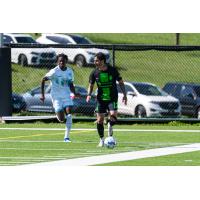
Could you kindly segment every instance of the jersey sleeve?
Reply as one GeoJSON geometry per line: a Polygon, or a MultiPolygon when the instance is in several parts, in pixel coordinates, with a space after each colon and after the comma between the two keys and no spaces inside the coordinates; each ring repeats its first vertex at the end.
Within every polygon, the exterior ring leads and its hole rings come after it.
{"type": "Polygon", "coordinates": [[[89,82],[90,84],[94,84],[95,83],[95,79],[94,72],[96,71],[92,71],[89,77],[89,82]]]}
{"type": "Polygon", "coordinates": [[[51,70],[44,76],[50,80],[52,80],[52,78],[54,74],[54,70],[53,69],[51,70]]]}

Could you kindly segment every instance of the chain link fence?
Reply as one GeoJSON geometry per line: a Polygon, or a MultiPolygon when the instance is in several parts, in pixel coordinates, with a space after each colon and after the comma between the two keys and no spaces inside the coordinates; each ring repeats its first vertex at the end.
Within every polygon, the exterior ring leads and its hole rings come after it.
{"type": "Polygon", "coordinates": [[[200,118],[200,85],[199,81],[200,67],[200,46],[165,46],[143,45],[59,45],[23,44],[10,44],[12,61],[12,86],[13,92],[20,94],[24,97],[26,104],[26,108],[19,110],[21,115],[25,111],[26,115],[40,114],[41,115],[53,112],[52,104],[49,95],[50,87],[46,87],[47,98],[45,103],[40,102],[40,83],[43,76],[52,68],[56,65],[56,55],[60,53],[66,54],[69,58],[69,66],[74,70],[76,90],[80,92],[82,97],[74,100],[74,114],[84,116],[94,116],[95,102],[95,95],[93,100],[90,104],[86,103],[85,99],[87,91],[89,75],[95,66],[93,65],[94,55],[100,51],[106,54],[107,62],[118,69],[124,80],[127,92],[128,100],[128,105],[124,106],[121,101],[122,95],[119,89],[119,100],[118,105],[120,117],[136,117],[140,118],[153,117],[191,117],[200,118]],[[196,83],[194,84],[187,84],[185,83],[196,83]],[[166,91],[163,92],[162,88],[166,91]]]}

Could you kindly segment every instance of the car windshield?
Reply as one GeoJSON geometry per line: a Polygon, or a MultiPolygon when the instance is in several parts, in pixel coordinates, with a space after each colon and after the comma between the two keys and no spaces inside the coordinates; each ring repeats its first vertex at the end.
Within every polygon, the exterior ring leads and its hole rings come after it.
{"type": "Polygon", "coordinates": [[[29,37],[28,37],[19,36],[15,37],[18,43],[37,43],[33,38],[29,37]]]}
{"type": "Polygon", "coordinates": [[[59,44],[70,44],[71,42],[66,38],[61,37],[57,36],[46,36],[46,38],[50,40],[59,44]]]}
{"type": "Polygon", "coordinates": [[[91,44],[93,43],[89,40],[87,38],[75,35],[70,35],[77,44],[91,44]]]}
{"type": "Polygon", "coordinates": [[[75,90],[77,94],[78,93],[83,94],[81,95],[87,94],[87,90],[85,88],[77,86],[75,86],[75,90]]]}
{"type": "Polygon", "coordinates": [[[163,91],[158,87],[152,85],[144,84],[133,84],[139,93],[144,95],[151,96],[168,96],[166,95],[168,94],[163,91]]]}

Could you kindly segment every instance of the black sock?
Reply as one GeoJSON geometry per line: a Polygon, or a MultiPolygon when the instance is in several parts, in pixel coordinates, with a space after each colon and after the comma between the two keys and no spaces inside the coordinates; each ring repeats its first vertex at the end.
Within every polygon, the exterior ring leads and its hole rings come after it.
{"type": "Polygon", "coordinates": [[[100,138],[103,138],[104,136],[104,125],[102,124],[97,123],[97,130],[100,138]]]}

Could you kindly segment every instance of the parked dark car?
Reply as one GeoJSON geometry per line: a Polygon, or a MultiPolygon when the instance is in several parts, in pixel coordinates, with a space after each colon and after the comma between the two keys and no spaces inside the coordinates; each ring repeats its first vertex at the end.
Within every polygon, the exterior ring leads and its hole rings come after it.
{"type": "Polygon", "coordinates": [[[24,98],[20,94],[12,93],[12,112],[20,112],[26,109],[26,103],[24,98]]]}
{"type": "MultiPolygon", "coordinates": [[[[40,100],[41,92],[41,87],[39,87],[35,88],[30,91],[26,92],[23,96],[25,100],[27,105],[26,108],[27,111],[36,112],[54,112],[54,108],[53,107],[51,98],[50,93],[51,89],[50,85],[45,85],[45,99],[44,103],[40,100]]],[[[81,86],[76,85],[75,87],[76,93],[80,93],[80,97],[76,98],[73,100],[74,104],[72,111],[74,113],[79,113],[91,115],[95,113],[94,112],[96,105],[96,101],[94,96],[89,103],[86,102],[87,90],[87,89],[81,86]]]]}
{"type": "Polygon", "coordinates": [[[200,84],[194,83],[181,83],[171,82],[173,83],[168,83],[164,86],[163,90],[169,94],[179,99],[181,106],[181,111],[182,115],[185,115],[200,119],[200,84]]]}

